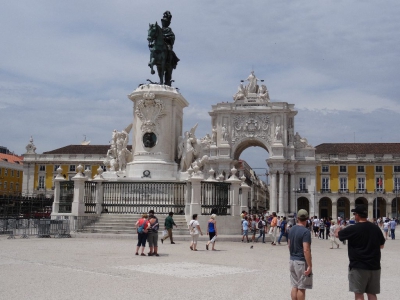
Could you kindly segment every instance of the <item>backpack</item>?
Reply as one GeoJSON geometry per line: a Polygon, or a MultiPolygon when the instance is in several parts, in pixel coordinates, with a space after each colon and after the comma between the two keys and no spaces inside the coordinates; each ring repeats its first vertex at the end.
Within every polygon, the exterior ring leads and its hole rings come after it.
{"type": "Polygon", "coordinates": [[[146,221],[143,221],[142,225],[140,225],[138,229],[137,230],[137,231],[139,234],[144,233],[144,228],[146,224],[146,221]]]}
{"type": "Polygon", "coordinates": [[[286,221],[283,221],[280,226],[282,232],[283,232],[284,234],[285,230],[286,221]]]}
{"type": "Polygon", "coordinates": [[[263,224],[262,221],[261,219],[258,223],[258,228],[261,229],[265,226],[263,224]]]}

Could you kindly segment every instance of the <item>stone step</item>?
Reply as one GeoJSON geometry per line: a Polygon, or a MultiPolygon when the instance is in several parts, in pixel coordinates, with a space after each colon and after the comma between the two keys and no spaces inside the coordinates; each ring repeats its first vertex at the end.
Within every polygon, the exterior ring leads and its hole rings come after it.
{"type": "MultiPolygon", "coordinates": [[[[82,230],[85,232],[116,234],[136,234],[136,230],[135,225],[138,219],[142,216],[138,214],[134,215],[122,214],[103,214],[97,222],[93,224],[87,226],[82,230]]],[[[174,217],[174,221],[177,225],[179,229],[174,229],[174,234],[181,235],[188,234],[187,223],[184,215],[178,215],[174,217]]],[[[160,225],[160,231],[162,231],[166,215],[160,215],[162,216],[157,216],[159,220],[160,225]]]]}

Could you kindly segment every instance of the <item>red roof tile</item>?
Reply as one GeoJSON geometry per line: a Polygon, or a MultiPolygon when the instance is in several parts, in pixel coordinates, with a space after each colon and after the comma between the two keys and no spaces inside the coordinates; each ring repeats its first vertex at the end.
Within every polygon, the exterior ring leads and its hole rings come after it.
{"type": "Polygon", "coordinates": [[[400,154],[400,143],[324,143],[315,147],[316,149],[316,154],[400,154]]]}
{"type": "Polygon", "coordinates": [[[10,163],[17,163],[22,164],[23,158],[23,157],[15,155],[10,154],[6,154],[0,153],[0,159],[4,161],[6,161],[10,163]]]}

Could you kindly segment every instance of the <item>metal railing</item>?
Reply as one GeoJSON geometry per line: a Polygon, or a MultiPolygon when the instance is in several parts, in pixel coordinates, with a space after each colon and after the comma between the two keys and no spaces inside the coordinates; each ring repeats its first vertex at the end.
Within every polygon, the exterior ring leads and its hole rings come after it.
{"type": "Polygon", "coordinates": [[[97,182],[87,181],[85,182],[84,195],[85,213],[96,213],[96,188],[97,182]]]}
{"type": "Polygon", "coordinates": [[[183,213],[185,208],[185,201],[186,183],[176,182],[128,182],[124,183],[118,182],[107,182],[103,184],[103,196],[102,213],[125,214],[140,214],[148,211],[152,209],[158,213],[156,214],[166,214],[171,211],[175,213],[183,213]]]}
{"type": "Polygon", "coordinates": [[[214,213],[218,215],[230,215],[230,198],[229,200],[230,183],[216,182],[201,182],[201,209],[202,215],[208,215],[214,213]]]}
{"type": "Polygon", "coordinates": [[[72,181],[61,181],[60,184],[60,192],[59,209],[58,213],[71,213],[72,207],[73,198],[74,190],[74,182],[72,181]]]}
{"type": "Polygon", "coordinates": [[[30,197],[26,197],[18,195],[0,195],[0,219],[32,219],[49,218],[52,211],[53,198],[45,198],[44,196],[40,196],[35,198],[30,197]]]}

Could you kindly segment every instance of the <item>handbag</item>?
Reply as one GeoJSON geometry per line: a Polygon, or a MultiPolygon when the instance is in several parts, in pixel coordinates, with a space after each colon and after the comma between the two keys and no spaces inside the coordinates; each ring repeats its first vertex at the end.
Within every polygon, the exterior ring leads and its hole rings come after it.
{"type": "Polygon", "coordinates": [[[163,230],[162,234],[162,238],[163,238],[168,235],[168,234],[167,230],[163,230]]]}

